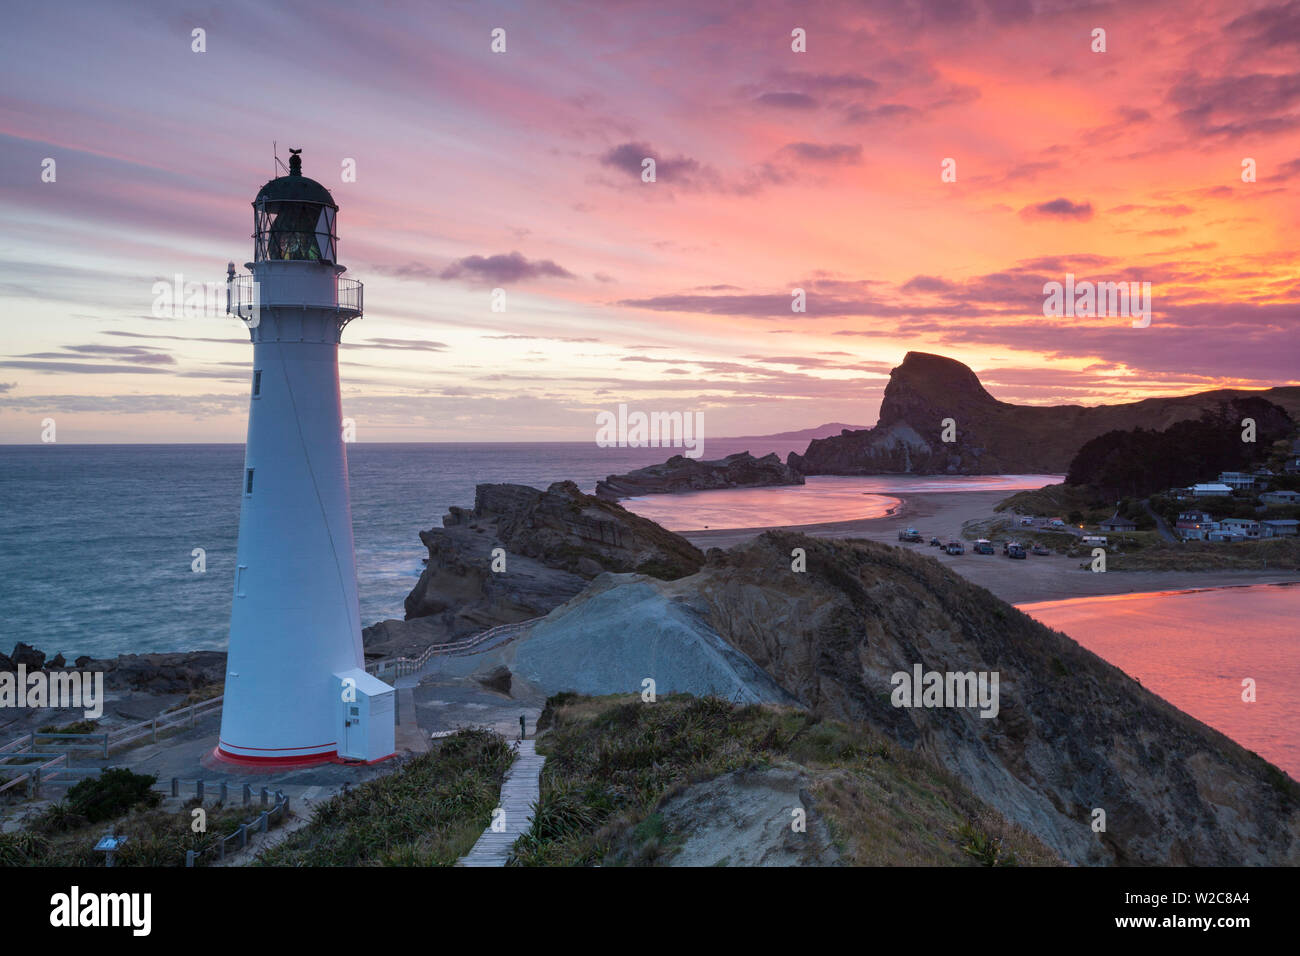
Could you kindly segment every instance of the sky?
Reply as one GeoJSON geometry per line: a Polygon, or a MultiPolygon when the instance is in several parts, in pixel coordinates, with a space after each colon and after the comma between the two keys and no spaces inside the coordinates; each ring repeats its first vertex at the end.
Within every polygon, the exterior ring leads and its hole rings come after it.
{"type": "Polygon", "coordinates": [[[710,436],[767,434],[832,421],[874,424],[888,373],[912,349],[967,362],[999,400],[1033,404],[1098,404],[1219,388],[1300,384],[1297,178],[1300,174],[1300,3],[1062,3],[1021,0],[906,2],[332,3],[7,3],[0,66],[0,443],[36,443],[50,418],[61,442],[243,441],[252,353],[245,327],[221,312],[155,315],[156,282],[224,282],[226,263],[251,260],[252,198],[293,146],[339,204],[339,261],[365,285],[366,315],[346,329],[340,355],[343,405],[360,441],[592,441],[598,410],[703,411],[710,436]],[[1044,283],[1075,280],[1151,282],[1152,320],[1143,328],[1126,317],[1044,316],[1044,283]],[[492,289],[505,289],[505,312],[492,312],[492,289]],[[643,181],[644,158],[655,159],[655,181],[643,181]],[[791,311],[799,288],[807,311],[791,311]]]}

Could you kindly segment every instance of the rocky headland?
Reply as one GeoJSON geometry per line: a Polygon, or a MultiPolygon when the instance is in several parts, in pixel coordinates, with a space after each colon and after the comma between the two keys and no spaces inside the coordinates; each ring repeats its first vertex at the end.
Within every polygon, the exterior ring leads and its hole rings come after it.
{"type": "Polygon", "coordinates": [[[1300,861],[1300,786],[1276,767],[1164,701],[1063,634],[1045,627],[925,556],[874,542],[817,539],[789,532],[770,532],[726,552],[714,549],[700,572],[668,582],[641,575],[606,575],[551,614],[512,650],[515,671],[546,691],[579,690],[590,694],[639,691],[645,677],[655,678],[658,692],[710,693],[736,700],[796,700],[816,714],[861,724],[953,771],[973,793],[1072,863],[1112,865],[1294,865],[1300,861]],[[897,707],[891,699],[893,673],[924,671],[999,674],[999,708],[987,718],[974,706],[897,707]],[[804,549],[806,571],[791,570],[794,549],[804,549]],[[1105,830],[1093,832],[1097,809],[1105,812],[1105,830]],[[696,659],[701,667],[679,668],[682,659],[696,659]]]}
{"type": "Polygon", "coordinates": [[[1300,421],[1300,387],[1290,386],[1254,391],[1224,389],[1170,398],[1154,398],[1127,404],[1090,406],[1021,406],[995,400],[968,366],[947,357],[908,351],[901,365],[893,369],[884,393],[877,425],[868,430],[844,431],[838,436],[812,440],[803,456],[792,452],[787,463],[803,475],[926,474],[1062,474],[1085,443],[1109,431],[1140,428],[1162,430],[1177,422],[1193,419],[1231,399],[1256,396],[1285,408],[1292,418],[1300,421]],[[952,419],[953,442],[943,442],[945,419],[952,419]]]}
{"type": "Polygon", "coordinates": [[[805,484],[804,477],[787,465],[773,452],[758,459],[746,451],[715,460],[696,460],[677,454],[663,463],[646,467],[621,475],[611,475],[596,484],[595,494],[599,497],[610,501],[647,494],[666,494],[730,488],[805,484]]]}
{"type": "Polygon", "coordinates": [[[573,482],[555,482],[544,491],[514,484],[482,484],[477,487],[473,509],[451,507],[442,526],[419,534],[428,552],[426,568],[405,602],[405,621],[383,621],[362,632],[367,655],[384,657],[421,651],[430,644],[454,641],[494,626],[541,616],[578,594],[592,578],[607,571],[637,572],[665,580],[691,574],[704,564],[703,554],[683,538],[607,500],[582,493],[573,482]]]}

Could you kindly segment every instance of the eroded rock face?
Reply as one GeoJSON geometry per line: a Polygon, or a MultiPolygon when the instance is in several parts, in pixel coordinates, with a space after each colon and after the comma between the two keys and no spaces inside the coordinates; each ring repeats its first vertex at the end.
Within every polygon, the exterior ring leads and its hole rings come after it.
{"type": "MultiPolygon", "coordinates": [[[[922,555],[870,542],[816,539],[787,532],[769,532],[728,552],[710,551],[709,564],[696,575],[667,583],[637,576],[624,583],[603,579],[560,611],[579,621],[597,611],[611,652],[644,626],[650,606],[679,604],[697,615],[701,640],[718,634],[806,706],[829,717],[863,722],[900,744],[926,753],[958,775],[975,794],[1033,833],[1065,859],[1081,864],[1294,865],[1300,861],[1300,788],[1281,771],[1145,690],[1116,668],[922,555]],[[977,707],[894,707],[892,674],[911,671],[917,663],[926,671],[999,674],[998,716],[984,719],[977,707]],[[807,572],[791,572],[791,550],[806,549],[807,572]],[[1106,833],[1092,832],[1092,809],[1106,810],[1106,833]]],[[[692,616],[660,610],[654,616],[688,628],[692,616]]]]}
{"type": "Polygon", "coordinates": [[[1294,419],[1300,412],[1300,388],[1292,386],[1253,392],[1224,390],[1110,406],[1021,406],[998,401],[984,388],[971,368],[955,360],[927,353],[909,352],[891,375],[883,397],[878,424],[873,429],[844,431],[838,436],[811,440],[804,455],[790,454],[787,464],[804,475],[909,473],[930,474],[1064,473],[1083,444],[1107,431],[1137,428],[1163,429],[1178,421],[1195,418],[1229,398],[1258,395],[1287,409],[1294,419]],[[954,441],[944,442],[944,420],[953,419],[954,441]]]}
{"type": "Polygon", "coordinates": [[[804,484],[804,477],[782,462],[775,452],[757,459],[746,451],[722,459],[705,461],[675,455],[664,463],[636,470],[623,475],[612,475],[597,484],[596,495],[610,501],[637,495],[671,493],[729,488],[804,484]]]}
{"type": "Polygon", "coordinates": [[[703,565],[703,555],[683,538],[611,502],[583,494],[573,482],[557,482],[544,491],[519,484],[479,484],[473,510],[453,506],[443,520],[444,527],[419,534],[429,553],[427,566],[405,603],[406,623],[387,621],[362,631],[367,653],[406,653],[434,643],[456,640],[491,627],[542,616],[579,593],[589,580],[606,571],[646,573],[663,579],[691,574],[703,565]],[[506,573],[493,572],[493,550],[503,549],[506,573]]]}

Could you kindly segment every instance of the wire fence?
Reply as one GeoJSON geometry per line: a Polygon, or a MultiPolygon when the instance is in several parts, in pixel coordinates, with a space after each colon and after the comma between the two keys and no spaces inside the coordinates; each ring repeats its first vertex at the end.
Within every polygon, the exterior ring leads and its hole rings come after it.
{"type": "MultiPolygon", "coordinates": [[[[189,868],[226,859],[228,853],[246,849],[250,832],[266,834],[272,826],[282,822],[290,814],[290,798],[280,790],[271,791],[267,788],[260,788],[261,805],[265,808],[255,817],[240,824],[230,834],[216,837],[199,849],[186,851],[185,867],[189,868]],[[275,804],[268,807],[273,795],[275,804]]],[[[207,794],[206,782],[201,779],[195,781],[195,796],[201,802],[207,794]]],[[[221,781],[218,786],[218,799],[222,804],[226,803],[229,794],[227,782],[221,781]]],[[[243,805],[248,806],[252,799],[252,788],[245,783],[242,787],[243,805]]],[[[171,778],[171,795],[179,798],[181,781],[177,778],[171,778]]]]}

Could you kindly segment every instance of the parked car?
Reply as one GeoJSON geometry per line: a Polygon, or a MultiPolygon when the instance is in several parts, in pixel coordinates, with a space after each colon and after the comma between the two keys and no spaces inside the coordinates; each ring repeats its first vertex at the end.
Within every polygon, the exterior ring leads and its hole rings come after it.
{"type": "Polygon", "coordinates": [[[898,532],[898,540],[904,542],[920,542],[924,540],[921,534],[914,528],[908,528],[898,532]]]}
{"type": "Polygon", "coordinates": [[[1019,542],[1013,540],[1004,541],[1003,551],[1004,555],[1009,554],[1011,548],[1022,548],[1019,542]]]}
{"type": "Polygon", "coordinates": [[[1027,555],[1026,551],[1020,546],[1017,544],[1010,547],[1007,552],[1007,556],[1014,559],[1026,559],[1027,555]]]}
{"type": "Polygon", "coordinates": [[[942,543],[938,537],[932,537],[929,542],[929,546],[939,547],[943,547],[942,543]]]}
{"type": "Polygon", "coordinates": [[[951,541],[943,548],[949,555],[959,555],[964,554],[964,547],[961,542],[951,541]]]}
{"type": "Polygon", "coordinates": [[[1051,553],[1048,548],[1040,544],[1035,544],[1031,549],[1033,554],[1045,556],[1051,553]]]}
{"type": "Polygon", "coordinates": [[[974,546],[974,552],[978,554],[994,554],[995,552],[993,545],[988,539],[978,539],[974,546]]]}

